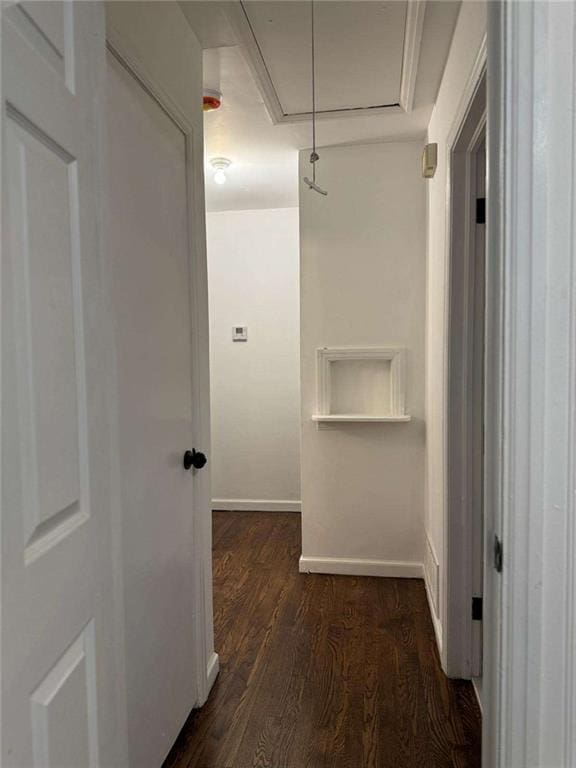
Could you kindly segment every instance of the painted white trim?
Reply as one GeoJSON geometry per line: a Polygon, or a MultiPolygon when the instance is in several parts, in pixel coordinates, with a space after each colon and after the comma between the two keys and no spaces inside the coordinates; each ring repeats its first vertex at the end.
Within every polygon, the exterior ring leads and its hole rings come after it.
{"type": "Polygon", "coordinates": [[[212,511],[251,511],[274,512],[301,512],[301,501],[297,500],[264,500],[260,499],[256,500],[252,499],[212,499],[212,511]]]}
{"type": "Polygon", "coordinates": [[[503,573],[490,569],[484,586],[490,595],[490,667],[482,682],[485,708],[483,763],[486,768],[523,768],[527,766],[574,766],[576,762],[576,460],[576,5],[572,3],[488,3],[490,42],[489,93],[489,176],[495,185],[488,207],[488,285],[496,316],[489,326],[495,352],[487,359],[497,375],[492,392],[494,413],[487,438],[491,458],[486,486],[491,510],[491,534],[498,533],[503,543],[503,573]]]}
{"type": "Polygon", "coordinates": [[[404,112],[410,112],[413,108],[416,82],[422,39],[426,4],[426,0],[413,0],[408,3],[404,40],[402,71],[399,102],[404,112]]]}
{"type": "MultiPolygon", "coordinates": [[[[194,128],[178,104],[152,74],[127,40],[108,21],[106,31],[107,47],[112,53],[179,127],[185,138],[186,168],[186,185],[189,198],[188,212],[191,330],[191,360],[193,443],[209,454],[210,447],[209,366],[206,255],[204,231],[199,224],[205,217],[203,194],[203,176],[198,180],[195,169],[203,170],[203,157],[198,150],[194,128]]],[[[193,525],[194,611],[196,617],[194,643],[191,652],[197,685],[196,706],[202,706],[210,693],[209,680],[203,673],[211,662],[214,651],[210,639],[213,635],[212,583],[210,489],[209,471],[195,475],[193,525]]]]}
{"type": "Polygon", "coordinates": [[[481,682],[482,678],[473,677],[471,680],[474,692],[475,692],[477,702],[480,709],[482,716],[484,713],[484,708],[482,695],[481,682]]]}
{"type": "Polygon", "coordinates": [[[220,670],[220,665],[219,656],[216,652],[212,652],[209,658],[206,671],[206,690],[210,692],[215,682],[220,670]]]}
{"type": "MultiPolygon", "coordinates": [[[[447,145],[450,147],[454,145],[459,134],[470,106],[487,66],[487,36],[484,35],[475,60],[460,98],[451,126],[450,132],[447,139],[447,145]]],[[[449,162],[448,156],[445,162],[449,162]]]]}
{"type": "Polygon", "coordinates": [[[424,579],[424,571],[422,563],[416,562],[410,562],[364,559],[357,559],[326,557],[311,557],[302,555],[299,560],[299,572],[304,573],[317,573],[337,575],[345,575],[424,579]]]}
{"type": "MultiPolygon", "coordinates": [[[[465,609],[466,588],[463,589],[462,575],[464,568],[461,557],[458,563],[458,554],[462,554],[462,531],[457,529],[449,514],[448,504],[446,504],[446,514],[443,534],[443,549],[446,554],[445,563],[445,574],[441,586],[442,592],[438,599],[446,607],[443,628],[443,644],[441,659],[444,671],[451,676],[459,676],[466,673],[465,666],[461,663],[463,658],[462,643],[458,628],[465,609]],[[453,643],[457,646],[452,653],[453,643]]],[[[449,286],[451,278],[450,271],[453,243],[450,233],[452,232],[452,212],[451,165],[453,158],[453,150],[486,70],[487,54],[487,38],[484,36],[456,109],[446,143],[447,149],[445,155],[447,187],[445,226],[447,234],[446,245],[444,284],[449,286]]],[[[442,413],[446,416],[443,420],[443,446],[445,470],[443,480],[444,491],[443,496],[447,501],[450,497],[451,487],[449,446],[450,378],[450,300],[445,302],[443,323],[444,331],[443,347],[444,375],[445,386],[443,393],[442,413]]]]}
{"type": "Polygon", "coordinates": [[[312,420],[319,423],[335,423],[342,422],[361,423],[370,422],[383,423],[390,422],[395,423],[410,422],[412,417],[410,415],[396,416],[375,416],[364,414],[312,414],[312,420]]]}
{"type": "Polygon", "coordinates": [[[434,608],[434,603],[426,571],[423,565],[424,581],[429,610],[434,631],[439,654],[441,657],[443,649],[443,631],[442,624],[439,617],[434,608]]]}
{"type": "Polygon", "coordinates": [[[485,320],[484,293],[484,274],[478,275],[475,234],[475,212],[476,184],[474,158],[485,131],[486,121],[486,88],[485,67],[478,71],[479,80],[470,84],[468,91],[469,99],[461,124],[452,133],[455,139],[446,147],[449,160],[447,217],[448,225],[446,341],[445,480],[446,515],[445,535],[446,571],[444,587],[445,622],[443,664],[445,672],[452,677],[469,679],[480,670],[480,637],[475,637],[479,626],[473,624],[471,613],[472,597],[482,595],[478,583],[474,594],[474,573],[481,570],[480,540],[474,535],[479,526],[479,501],[481,494],[475,473],[482,455],[477,446],[482,438],[478,423],[479,406],[475,383],[484,377],[484,347],[478,349],[478,319],[485,320]]]}
{"type": "Polygon", "coordinates": [[[430,537],[426,533],[425,538],[424,575],[429,594],[429,598],[431,602],[431,610],[438,622],[440,619],[440,574],[439,561],[434,547],[430,537]]]}
{"type": "Polygon", "coordinates": [[[483,659],[483,697],[484,713],[482,733],[482,768],[506,768],[500,759],[501,725],[501,634],[502,608],[501,577],[492,566],[494,534],[502,535],[500,506],[502,497],[503,453],[503,353],[504,307],[503,222],[505,214],[504,177],[504,154],[505,113],[504,60],[506,55],[504,42],[505,16],[509,10],[504,3],[487,3],[487,31],[488,45],[487,68],[487,172],[486,289],[485,304],[486,310],[485,403],[490,404],[485,413],[484,498],[484,545],[485,555],[483,616],[484,636],[483,659]]]}
{"type": "Polygon", "coordinates": [[[423,566],[423,574],[427,599],[439,654],[442,658],[443,648],[443,629],[440,614],[440,599],[441,595],[440,582],[440,571],[438,558],[432,542],[426,533],[425,542],[425,554],[423,566]],[[435,584],[431,583],[434,578],[435,584]]]}
{"type": "MultiPolygon", "coordinates": [[[[423,29],[426,0],[412,0],[408,5],[404,35],[403,58],[398,105],[337,110],[316,113],[317,120],[396,114],[400,114],[411,111],[413,106],[423,29]]],[[[272,124],[292,124],[311,120],[311,113],[285,114],[260,49],[241,3],[237,2],[222,3],[228,21],[245,55],[245,59],[258,86],[272,124]]]]}
{"type": "Polygon", "coordinates": [[[245,56],[244,57],[259,89],[271,121],[275,125],[285,121],[285,117],[276,91],[259,48],[240,2],[221,3],[229,24],[245,56]]]}

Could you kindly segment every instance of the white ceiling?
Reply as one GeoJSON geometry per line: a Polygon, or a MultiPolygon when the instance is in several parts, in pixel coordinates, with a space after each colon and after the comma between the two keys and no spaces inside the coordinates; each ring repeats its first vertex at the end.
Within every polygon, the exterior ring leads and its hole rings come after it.
{"type": "MultiPolygon", "coordinates": [[[[208,211],[296,206],[298,202],[298,150],[311,146],[310,103],[310,3],[291,0],[236,2],[198,2],[191,0],[180,5],[204,48],[219,48],[223,102],[220,110],[205,114],[206,160],[219,155],[231,159],[227,185],[217,186],[212,179],[213,173],[207,163],[206,197],[208,211]]],[[[426,3],[371,0],[321,0],[316,3],[318,104],[322,110],[348,110],[321,115],[317,129],[318,146],[424,137],[441,78],[460,4],[456,1],[430,0],[426,3]]],[[[317,169],[321,179],[321,159],[317,169]]]]}

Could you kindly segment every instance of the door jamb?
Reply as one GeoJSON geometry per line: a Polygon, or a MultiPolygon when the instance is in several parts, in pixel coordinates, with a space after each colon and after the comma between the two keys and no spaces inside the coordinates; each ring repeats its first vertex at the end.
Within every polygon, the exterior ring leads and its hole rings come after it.
{"type": "MultiPolygon", "coordinates": [[[[203,215],[203,202],[197,199],[194,169],[202,161],[195,151],[195,132],[192,124],[179,106],[154,77],[126,40],[108,24],[106,32],[106,48],[134,77],[182,132],[185,140],[186,171],[189,284],[191,327],[190,331],[192,368],[191,373],[192,437],[194,445],[199,446],[209,455],[210,446],[209,394],[203,362],[207,355],[207,342],[202,332],[206,327],[201,290],[207,284],[204,251],[199,240],[199,216],[203,215]]],[[[194,476],[193,509],[193,539],[191,553],[194,572],[194,636],[192,654],[196,686],[195,707],[204,705],[219,670],[219,658],[209,640],[213,637],[211,533],[210,476],[206,469],[194,476]]]]}
{"type": "Polygon", "coordinates": [[[473,635],[471,610],[473,593],[471,560],[475,553],[473,537],[472,477],[474,445],[469,433],[476,403],[470,393],[469,378],[472,374],[474,362],[470,354],[473,348],[473,264],[474,232],[471,182],[473,178],[472,157],[482,134],[486,129],[486,43],[484,39],[461,101],[447,144],[449,169],[448,180],[447,230],[449,234],[446,282],[448,289],[445,323],[446,332],[445,449],[446,524],[445,529],[446,570],[445,591],[446,621],[443,659],[445,672],[451,677],[468,678],[472,677],[472,641],[473,635]]]}

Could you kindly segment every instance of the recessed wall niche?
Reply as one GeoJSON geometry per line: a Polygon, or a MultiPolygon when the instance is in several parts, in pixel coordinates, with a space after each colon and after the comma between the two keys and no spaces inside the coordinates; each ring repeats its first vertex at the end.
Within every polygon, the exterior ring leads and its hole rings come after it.
{"type": "Polygon", "coordinates": [[[321,348],[317,350],[317,411],[311,418],[318,422],[408,422],[411,417],[405,411],[405,349],[396,347],[341,347],[337,348],[321,348]]]}

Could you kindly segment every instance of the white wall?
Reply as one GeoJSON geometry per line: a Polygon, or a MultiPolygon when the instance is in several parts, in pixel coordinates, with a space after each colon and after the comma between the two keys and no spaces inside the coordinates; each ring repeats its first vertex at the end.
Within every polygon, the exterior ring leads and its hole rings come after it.
{"type": "Polygon", "coordinates": [[[297,510],[300,506],[300,484],[299,277],[298,208],[284,208],[219,212],[207,214],[207,233],[209,277],[212,428],[212,476],[214,508],[278,509],[297,510]],[[248,342],[232,342],[232,326],[248,325],[248,342]]]}
{"type": "Polygon", "coordinates": [[[427,430],[426,453],[426,532],[439,565],[439,583],[437,609],[433,611],[437,636],[441,648],[446,625],[445,593],[446,589],[445,554],[446,519],[445,433],[446,415],[446,360],[447,260],[448,238],[446,212],[449,201],[447,141],[460,107],[464,90],[484,39],[486,28],[486,3],[466,1],[462,5],[445,71],[428,130],[428,141],[438,143],[438,165],[435,177],[427,182],[428,198],[426,357],[426,414],[427,430]]]}
{"type": "MultiPolygon", "coordinates": [[[[386,575],[421,575],[423,548],[425,246],[425,188],[421,173],[421,142],[403,142],[321,148],[318,166],[318,181],[329,190],[325,198],[300,185],[301,272],[302,458],[303,570],[367,573],[386,575]],[[403,346],[407,348],[407,410],[413,416],[411,423],[345,424],[319,430],[311,418],[316,408],[316,349],[320,346],[403,346]]],[[[300,154],[300,177],[309,173],[308,150],[300,154]]]]}

